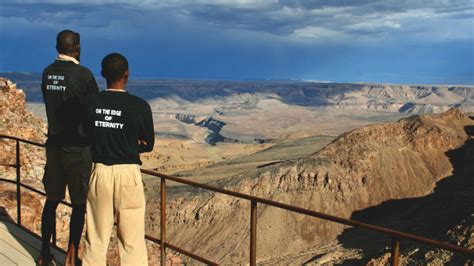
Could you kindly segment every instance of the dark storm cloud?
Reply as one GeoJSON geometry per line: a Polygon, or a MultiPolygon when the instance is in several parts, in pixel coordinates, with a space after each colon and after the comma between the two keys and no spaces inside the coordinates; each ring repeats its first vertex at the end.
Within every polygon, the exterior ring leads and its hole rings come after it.
{"type": "Polygon", "coordinates": [[[111,21],[106,18],[111,15],[104,16],[104,12],[114,11],[114,9],[107,6],[93,6],[85,4],[80,4],[76,3],[67,5],[63,4],[45,3],[30,3],[26,4],[9,3],[0,4],[2,11],[0,14],[2,19],[10,19],[10,21],[25,21],[33,23],[31,26],[41,26],[45,27],[50,26],[55,26],[80,25],[86,27],[91,27],[98,28],[107,27],[111,21]]]}
{"type": "Polygon", "coordinates": [[[99,59],[111,51],[122,52],[129,57],[134,73],[174,77],[285,78],[300,78],[343,81],[433,82],[473,83],[474,63],[474,13],[472,0],[332,0],[321,1],[253,0],[99,0],[94,1],[62,0],[0,0],[0,70],[38,71],[55,56],[54,42],[57,31],[67,28],[80,32],[83,39],[83,63],[90,66],[97,74],[100,68],[99,59]]]}
{"type": "Polygon", "coordinates": [[[379,1],[375,0],[307,1],[229,1],[223,0],[169,1],[95,1],[93,5],[82,1],[35,1],[9,2],[2,4],[1,18],[21,17],[26,20],[46,24],[72,24],[84,27],[107,27],[119,20],[126,14],[128,24],[138,28],[146,26],[139,23],[160,24],[161,19],[166,18],[170,24],[174,21],[187,20],[190,24],[195,23],[204,27],[260,32],[281,37],[316,39],[320,37],[337,39],[358,36],[364,38],[387,35],[396,32],[409,35],[423,33],[428,36],[438,33],[437,24],[443,24],[455,19],[462,22],[461,27],[452,29],[461,31],[454,36],[462,36],[462,32],[473,20],[473,5],[471,0],[427,0],[415,1],[403,0],[399,1],[393,0],[379,1]]]}

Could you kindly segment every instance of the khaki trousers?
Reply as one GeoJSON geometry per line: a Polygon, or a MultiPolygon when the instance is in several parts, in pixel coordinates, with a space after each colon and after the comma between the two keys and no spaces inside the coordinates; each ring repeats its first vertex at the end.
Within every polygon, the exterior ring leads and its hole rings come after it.
{"type": "Polygon", "coordinates": [[[114,222],[114,214],[117,215],[118,224],[117,231],[121,265],[148,265],[147,253],[144,234],[145,199],[143,185],[139,166],[135,164],[107,165],[96,163],[92,173],[89,185],[89,191],[87,201],[86,228],[86,237],[84,245],[83,265],[106,265],[106,255],[114,222]]]}

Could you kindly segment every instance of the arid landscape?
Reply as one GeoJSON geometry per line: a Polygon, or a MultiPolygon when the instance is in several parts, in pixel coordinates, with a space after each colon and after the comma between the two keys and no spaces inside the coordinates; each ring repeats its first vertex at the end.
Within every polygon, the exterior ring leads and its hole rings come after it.
{"type": "MultiPolygon", "coordinates": [[[[415,85],[344,83],[323,83],[299,81],[229,81],[136,79],[130,81],[127,88],[129,92],[147,100],[152,108],[155,124],[155,130],[159,146],[156,150],[167,150],[167,146],[181,143],[189,150],[194,150],[193,145],[198,144],[196,150],[200,151],[210,146],[224,146],[229,143],[238,144],[229,148],[215,147],[197,157],[198,163],[205,163],[204,157],[209,156],[208,162],[217,162],[216,154],[222,154],[221,159],[229,159],[238,154],[246,155],[269,146],[256,144],[273,144],[307,137],[322,136],[336,136],[344,132],[370,124],[392,121],[415,114],[438,113],[457,108],[466,113],[474,113],[474,86],[461,85],[415,85]]],[[[26,93],[26,108],[39,117],[44,118],[45,114],[40,87],[40,78],[38,74],[18,73],[3,73],[3,75],[15,80],[26,93]]],[[[178,161],[180,150],[177,145],[172,149],[178,161]]],[[[97,79],[101,88],[106,87],[102,79],[97,79]]],[[[187,161],[193,161],[189,156],[193,153],[185,152],[187,161]]],[[[171,162],[168,160],[165,167],[171,162]]]]}
{"type": "MultiPolygon", "coordinates": [[[[146,99],[151,105],[155,122],[156,142],[154,151],[141,156],[144,168],[317,211],[388,227],[474,249],[474,172],[473,121],[469,116],[474,115],[474,86],[321,83],[298,81],[212,81],[131,79],[128,88],[130,92],[146,99]]],[[[385,265],[388,261],[390,240],[374,234],[261,205],[258,210],[258,263],[267,265],[310,264],[385,265]]],[[[168,190],[168,238],[171,243],[223,264],[245,264],[248,260],[250,203],[245,201],[196,189],[170,182],[168,190]]],[[[44,108],[37,74],[3,73],[25,91],[26,101],[18,90],[3,89],[0,133],[18,136],[42,142],[45,138],[44,108]]],[[[401,242],[402,264],[458,265],[473,263],[472,257],[446,252],[409,242],[401,242]]],[[[159,237],[159,179],[145,175],[147,198],[147,232],[159,237]]],[[[24,158],[24,181],[40,188],[44,156],[41,149],[31,148],[24,158]]],[[[1,176],[13,176],[10,154],[14,151],[13,143],[1,141],[1,176]]],[[[1,203],[12,218],[13,188],[2,187],[1,203]]],[[[29,210],[30,223],[38,225],[34,212],[39,212],[40,200],[35,198],[37,207],[29,210]]]]}
{"type": "MultiPolygon", "coordinates": [[[[50,118],[57,114],[57,124],[51,121],[50,134],[66,132],[72,137],[54,136],[58,141],[86,143],[90,132],[97,162],[137,162],[137,149],[150,150],[154,138],[153,151],[140,154],[142,180],[146,199],[145,230],[149,265],[214,265],[305,265],[384,266],[389,265],[474,266],[474,0],[397,1],[357,0],[322,1],[298,0],[113,0],[90,1],[70,0],[2,0],[0,7],[0,134],[42,143],[46,141],[48,129],[41,85],[44,80],[50,118]],[[82,100],[68,98],[96,88],[92,76],[101,90],[123,90],[146,101],[152,112],[153,132],[147,107],[141,99],[111,92],[82,100]],[[75,122],[102,117],[86,124],[95,127],[90,131],[75,122]],[[89,112],[82,117],[82,102],[89,112]],[[145,130],[135,132],[136,125],[145,130]]],[[[14,184],[19,172],[22,183],[42,191],[46,159],[44,148],[2,137],[0,141],[0,204],[0,228],[0,265],[33,263],[39,253],[34,244],[15,242],[12,229],[17,218],[29,230],[40,234],[44,196],[14,184]],[[17,195],[21,195],[21,217],[17,212],[17,195]]],[[[57,245],[64,250],[68,246],[70,207],[64,204],[57,211],[57,245]]],[[[120,265],[119,232],[113,229],[106,265],[120,265]]],[[[124,194],[133,201],[136,189],[114,186],[114,208],[125,208],[124,194]]],[[[138,223],[117,212],[116,224],[138,223]]],[[[120,231],[125,243],[123,251],[135,250],[127,239],[126,229],[120,231]]],[[[65,152],[80,151],[75,147],[61,147],[65,152]]],[[[68,161],[68,156],[62,156],[59,161],[68,161]]]]}

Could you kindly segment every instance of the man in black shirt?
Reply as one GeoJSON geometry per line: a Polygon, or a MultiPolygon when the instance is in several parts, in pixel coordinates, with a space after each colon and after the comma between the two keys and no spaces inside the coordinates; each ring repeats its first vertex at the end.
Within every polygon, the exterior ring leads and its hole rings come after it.
{"type": "Polygon", "coordinates": [[[70,223],[70,230],[68,250],[66,260],[66,265],[74,265],[84,224],[85,206],[88,188],[88,183],[92,166],[91,152],[85,133],[84,126],[81,122],[81,103],[85,97],[98,92],[98,86],[90,70],[79,65],[80,51],[80,39],[79,34],[69,30],[64,30],[58,34],[56,48],[59,54],[55,61],[44,69],[41,86],[46,109],[48,124],[48,136],[46,144],[46,163],[43,181],[47,196],[42,215],[42,246],[40,256],[37,262],[41,265],[47,265],[52,259],[49,242],[56,225],[56,210],[59,202],[65,198],[65,188],[67,184],[72,206],[72,213],[70,223]]]}
{"type": "Polygon", "coordinates": [[[102,61],[102,75],[107,81],[107,90],[99,93],[88,99],[87,110],[87,126],[91,140],[94,166],[90,182],[90,189],[87,200],[87,211],[86,220],[87,226],[83,261],[83,265],[106,265],[106,254],[114,221],[114,216],[117,215],[117,227],[121,265],[148,265],[144,234],[145,199],[142,180],[139,165],[141,165],[139,153],[152,151],[154,144],[154,130],[151,109],[147,102],[125,91],[125,87],[128,80],[128,62],[124,56],[114,53],[106,56],[102,61]]]}

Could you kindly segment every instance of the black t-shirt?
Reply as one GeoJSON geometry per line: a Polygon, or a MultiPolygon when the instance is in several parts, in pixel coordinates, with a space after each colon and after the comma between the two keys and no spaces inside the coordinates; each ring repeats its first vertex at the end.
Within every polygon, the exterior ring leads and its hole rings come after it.
{"type": "Polygon", "coordinates": [[[155,136],[152,115],[150,105],[144,100],[138,97],[131,95],[127,92],[113,91],[103,91],[87,99],[86,121],[88,132],[92,146],[93,160],[96,163],[102,163],[107,165],[124,164],[141,164],[139,153],[144,152],[148,152],[153,149],[155,136]],[[143,141],[147,144],[139,144],[139,140],[143,141]]]}
{"type": "Polygon", "coordinates": [[[98,92],[98,87],[94,77],[90,70],[82,66],[69,61],[63,61],[57,60],[43,70],[41,90],[45,104],[48,123],[48,138],[47,145],[70,146],[84,146],[88,144],[81,118],[81,111],[84,98],[90,95],[98,92]]]}

